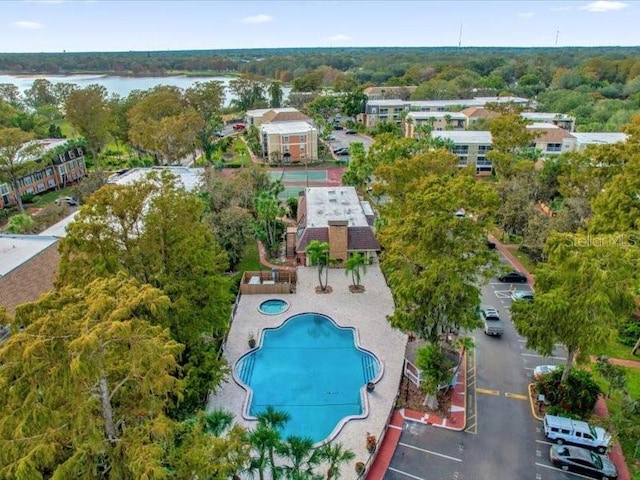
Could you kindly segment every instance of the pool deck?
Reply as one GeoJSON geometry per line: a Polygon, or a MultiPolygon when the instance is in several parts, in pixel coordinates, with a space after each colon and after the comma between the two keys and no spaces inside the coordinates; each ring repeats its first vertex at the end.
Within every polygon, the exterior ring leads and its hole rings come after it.
{"type": "MultiPolygon", "coordinates": [[[[348,421],[334,439],[356,454],[354,461],[344,466],[339,477],[348,480],[358,478],[354,467],[356,462],[369,463],[370,455],[366,449],[366,438],[368,431],[377,437],[379,444],[389,417],[393,412],[401,378],[404,355],[407,338],[405,334],[390,327],[385,316],[393,312],[393,302],[391,294],[377,262],[369,266],[361,282],[365,288],[365,293],[350,293],[348,287],[351,283],[351,275],[347,276],[344,269],[329,269],[329,285],[334,290],[329,294],[315,294],[315,288],[318,284],[317,267],[297,267],[298,282],[295,294],[278,296],[272,295],[243,295],[239,302],[234,320],[231,326],[225,350],[225,356],[231,367],[237,359],[249,351],[248,340],[251,333],[259,340],[261,328],[277,326],[292,315],[310,312],[325,314],[332,318],[338,325],[356,327],[359,346],[375,354],[383,365],[385,371],[372,392],[367,394],[369,413],[368,418],[348,421]],[[259,303],[271,298],[283,298],[291,306],[286,312],[276,315],[265,315],[258,312],[259,303]]],[[[222,407],[234,414],[237,422],[250,428],[255,427],[255,421],[244,419],[242,415],[247,393],[229,376],[228,381],[222,385],[218,392],[209,399],[209,408],[222,407]]]]}

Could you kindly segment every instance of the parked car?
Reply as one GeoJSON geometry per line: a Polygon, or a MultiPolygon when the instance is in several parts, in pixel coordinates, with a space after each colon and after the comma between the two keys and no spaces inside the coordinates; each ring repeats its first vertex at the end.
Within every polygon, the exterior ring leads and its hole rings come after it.
{"type": "Polygon", "coordinates": [[[559,368],[557,365],[539,365],[534,368],[534,374],[533,374],[535,379],[538,380],[542,379],[542,377],[551,373],[559,368]]]}
{"type": "Polygon", "coordinates": [[[484,333],[488,335],[494,335],[500,337],[504,334],[504,324],[500,318],[498,311],[494,307],[490,306],[483,306],[480,310],[480,316],[483,323],[484,329],[484,333]]]}
{"type": "Polygon", "coordinates": [[[547,438],[559,445],[567,443],[590,448],[595,449],[600,453],[604,453],[610,447],[612,438],[603,428],[599,427],[593,426],[586,422],[563,417],[546,414],[543,419],[544,433],[547,438]]]}
{"type": "Polygon", "coordinates": [[[569,471],[595,478],[606,480],[618,478],[618,473],[615,466],[608,457],[583,448],[564,445],[552,445],[549,454],[551,463],[565,471],[569,471]]]}
{"type": "Polygon", "coordinates": [[[333,150],[333,153],[340,156],[347,155],[349,155],[349,149],[346,147],[341,147],[333,150]]]}
{"type": "Polygon", "coordinates": [[[514,301],[518,301],[522,300],[532,302],[534,301],[534,295],[532,292],[528,291],[514,291],[511,293],[511,297],[514,301]]]}
{"type": "Polygon", "coordinates": [[[333,128],[333,130],[344,130],[344,127],[340,125],[334,125],[333,128]]]}
{"type": "Polygon", "coordinates": [[[77,206],[79,205],[79,201],[75,198],[70,196],[63,196],[65,197],[60,197],[56,199],[55,199],[54,203],[57,205],[61,205],[65,204],[71,206],[77,206]]]}
{"type": "Polygon", "coordinates": [[[336,139],[336,137],[332,135],[329,135],[327,138],[328,141],[335,141],[336,139]]]}
{"type": "Polygon", "coordinates": [[[355,135],[358,133],[354,130],[349,129],[344,132],[347,135],[355,135]]]}
{"type": "Polygon", "coordinates": [[[509,272],[498,277],[499,282],[512,283],[527,283],[527,279],[526,275],[521,272],[515,270],[510,272],[509,272]]]}
{"type": "Polygon", "coordinates": [[[238,124],[234,124],[232,128],[237,131],[242,131],[246,129],[246,127],[245,125],[241,123],[236,123],[238,124]]]}
{"type": "Polygon", "coordinates": [[[226,135],[221,131],[217,131],[215,134],[216,137],[218,138],[222,138],[226,135]]]}

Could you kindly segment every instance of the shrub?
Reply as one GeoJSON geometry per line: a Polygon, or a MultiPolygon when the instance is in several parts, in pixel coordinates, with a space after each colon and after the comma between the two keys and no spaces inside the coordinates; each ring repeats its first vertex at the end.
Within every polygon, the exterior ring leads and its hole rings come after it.
{"type": "Polygon", "coordinates": [[[633,347],[637,341],[640,336],[640,319],[634,315],[623,323],[619,331],[619,342],[624,345],[633,347]]]}
{"type": "Polygon", "coordinates": [[[599,386],[593,379],[591,373],[583,370],[571,369],[568,377],[566,383],[561,383],[562,368],[547,375],[535,383],[538,393],[542,393],[551,404],[546,411],[550,413],[560,414],[564,416],[577,417],[583,419],[588,418],[592,413],[598,397],[602,392],[599,386]]]}
{"type": "Polygon", "coordinates": [[[35,222],[29,214],[23,213],[16,215],[12,216],[9,220],[7,230],[10,233],[19,234],[34,233],[35,222]]]}
{"type": "Polygon", "coordinates": [[[21,199],[23,204],[29,204],[36,203],[38,199],[37,195],[31,194],[22,194],[21,199]]]}

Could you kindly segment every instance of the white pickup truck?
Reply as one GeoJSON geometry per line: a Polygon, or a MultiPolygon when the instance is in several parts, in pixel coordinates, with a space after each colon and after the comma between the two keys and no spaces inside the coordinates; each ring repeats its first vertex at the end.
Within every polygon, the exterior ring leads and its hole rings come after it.
{"type": "Polygon", "coordinates": [[[484,306],[480,308],[480,317],[483,323],[484,333],[488,335],[494,335],[500,337],[504,334],[504,323],[500,318],[498,312],[494,307],[490,306],[484,306]]]}

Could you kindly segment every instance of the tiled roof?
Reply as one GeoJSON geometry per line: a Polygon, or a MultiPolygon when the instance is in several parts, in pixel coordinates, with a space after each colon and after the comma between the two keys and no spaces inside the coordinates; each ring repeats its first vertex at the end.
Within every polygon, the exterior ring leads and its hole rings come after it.
{"type": "Polygon", "coordinates": [[[563,140],[568,138],[573,139],[575,138],[570,133],[563,129],[559,128],[550,128],[540,129],[532,128],[531,130],[537,134],[536,139],[535,137],[534,142],[539,143],[562,143],[563,140]]]}
{"type": "Polygon", "coordinates": [[[493,118],[497,116],[497,113],[482,107],[471,107],[464,109],[460,112],[468,117],[473,118],[493,118]]]}
{"type": "Polygon", "coordinates": [[[304,229],[302,236],[299,239],[296,246],[296,251],[303,252],[311,241],[316,240],[320,242],[328,242],[329,239],[328,234],[328,227],[309,227],[304,229]]]}
{"type": "Polygon", "coordinates": [[[403,92],[401,91],[407,90],[410,92],[414,92],[417,88],[417,86],[372,86],[367,88],[362,91],[366,95],[376,94],[387,93],[398,91],[403,92]]]}
{"type": "Polygon", "coordinates": [[[379,251],[380,249],[380,245],[370,227],[348,227],[348,251],[355,251],[372,250],[379,251]]]}
{"type": "Polygon", "coordinates": [[[308,116],[298,111],[281,111],[271,110],[263,115],[262,119],[263,123],[281,122],[302,121],[307,121],[312,120],[308,116]]]}

